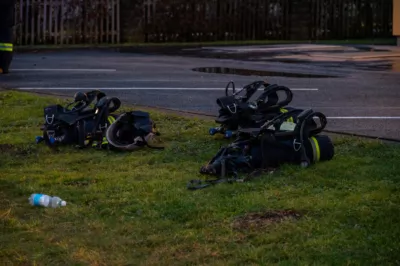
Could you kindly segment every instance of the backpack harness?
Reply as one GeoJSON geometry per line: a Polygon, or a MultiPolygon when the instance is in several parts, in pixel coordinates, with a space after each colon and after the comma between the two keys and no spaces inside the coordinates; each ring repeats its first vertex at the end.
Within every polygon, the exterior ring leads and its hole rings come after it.
{"type": "MultiPolygon", "coordinates": [[[[74,97],[74,101],[68,104],[64,107],[58,104],[45,107],[44,112],[45,122],[41,129],[44,135],[36,137],[36,143],[44,142],[50,147],[54,148],[61,145],[74,145],[78,148],[84,148],[91,147],[99,149],[104,149],[133,150],[148,144],[149,137],[160,134],[155,129],[155,125],[150,118],[148,113],[139,111],[126,112],[119,115],[113,113],[121,107],[121,102],[118,98],[112,97],[108,97],[101,91],[96,90],[84,93],[80,92],[76,93],[74,97]],[[129,126],[125,125],[124,136],[113,136],[116,127],[124,123],[126,116],[130,118],[129,122],[133,122],[129,126]],[[94,108],[88,108],[95,101],[94,108]],[[136,124],[138,120],[141,124],[136,124]],[[109,138],[112,140],[110,144],[109,138]],[[70,108],[71,104],[74,107],[70,108]],[[113,130],[109,131],[110,127],[113,130]]],[[[161,149],[164,147],[153,147],[161,149]]]]}
{"type": "MultiPolygon", "coordinates": [[[[226,96],[218,98],[216,102],[220,108],[218,118],[214,121],[222,126],[209,129],[209,134],[212,135],[219,133],[224,134],[225,138],[229,138],[235,135],[237,130],[241,128],[255,127],[259,127],[264,123],[279,114],[284,113],[294,108],[282,108],[286,106],[292,101],[293,95],[292,91],[287,87],[274,84],[269,84],[263,81],[257,81],[243,87],[240,91],[235,92],[235,86],[233,82],[229,82],[225,91],[226,96]],[[263,86],[264,90],[260,96],[254,101],[250,101],[250,98],[263,86]],[[286,96],[286,98],[280,101],[278,94],[278,92],[283,92],[286,96]],[[229,95],[228,90],[231,83],[233,87],[232,89],[233,94],[229,95]],[[241,92],[245,92],[245,96],[239,96],[241,92]]],[[[288,117],[292,122],[295,117],[288,117]]]]}

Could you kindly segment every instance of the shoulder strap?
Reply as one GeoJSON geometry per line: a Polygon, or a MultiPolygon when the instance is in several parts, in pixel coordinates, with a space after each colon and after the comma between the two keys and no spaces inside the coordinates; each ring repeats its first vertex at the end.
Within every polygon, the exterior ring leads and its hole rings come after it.
{"type": "Polygon", "coordinates": [[[84,148],[92,145],[95,140],[102,142],[105,135],[106,130],[108,127],[108,118],[110,113],[115,111],[120,107],[121,101],[117,98],[113,97],[111,98],[107,97],[103,97],[96,103],[96,110],[94,118],[94,124],[93,128],[91,132],[85,132],[84,123],[86,122],[83,120],[78,121],[79,145],[80,148],[84,148]],[[112,103],[113,107],[109,108],[112,103]],[[88,141],[88,143],[85,142],[88,141]]]}
{"type": "Polygon", "coordinates": [[[274,84],[272,85],[268,85],[265,89],[263,93],[257,98],[257,105],[259,106],[259,110],[262,112],[268,112],[287,105],[291,102],[293,98],[293,94],[291,90],[287,87],[274,84]],[[284,100],[280,101],[277,93],[278,91],[282,91],[286,94],[286,98],[284,100]],[[268,100],[265,102],[266,98],[268,100]]]}

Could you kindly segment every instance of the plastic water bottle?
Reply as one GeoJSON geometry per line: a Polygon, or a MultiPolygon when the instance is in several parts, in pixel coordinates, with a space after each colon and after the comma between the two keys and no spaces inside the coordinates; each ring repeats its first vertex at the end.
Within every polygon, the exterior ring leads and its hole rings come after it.
{"type": "Polygon", "coordinates": [[[66,201],[64,201],[60,198],[56,196],[54,196],[54,197],[43,194],[39,194],[35,193],[30,196],[29,201],[32,206],[38,206],[55,208],[63,206],[66,206],[66,201]]]}

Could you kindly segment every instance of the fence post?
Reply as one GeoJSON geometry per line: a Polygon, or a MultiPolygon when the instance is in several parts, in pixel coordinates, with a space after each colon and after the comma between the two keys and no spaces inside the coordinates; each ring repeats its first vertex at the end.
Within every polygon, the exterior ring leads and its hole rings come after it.
{"type": "Polygon", "coordinates": [[[393,0],[393,35],[397,37],[397,45],[400,46],[400,0],[393,0]]]}
{"type": "Polygon", "coordinates": [[[117,19],[116,17],[117,27],[116,25],[117,29],[116,29],[117,31],[117,41],[116,41],[118,45],[120,42],[120,0],[116,0],[117,9],[116,13],[117,19]]]}

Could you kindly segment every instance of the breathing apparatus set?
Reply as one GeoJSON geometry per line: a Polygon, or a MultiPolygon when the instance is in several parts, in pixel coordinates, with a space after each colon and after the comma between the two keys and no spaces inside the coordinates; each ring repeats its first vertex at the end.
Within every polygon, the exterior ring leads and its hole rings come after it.
{"type": "Polygon", "coordinates": [[[334,155],[334,145],[328,136],[320,134],[327,124],[327,119],[325,115],[312,109],[284,108],[292,99],[292,93],[287,87],[257,82],[245,87],[247,94],[244,98],[233,98],[227,105],[220,105],[219,116],[216,121],[222,124],[225,129],[236,129],[235,138],[233,142],[221,148],[211,160],[200,168],[200,174],[205,175],[205,180],[190,180],[186,188],[192,190],[201,189],[222,182],[244,182],[256,175],[266,171],[274,171],[284,164],[296,164],[304,168],[319,162],[331,160],[334,155]],[[260,87],[256,85],[264,85],[264,91],[254,103],[248,102],[248,94],[254,94],[254,89],[260,87]],[[283,101],[279,101],[277,94],[278,89],[286,92],[287,98],[283,101]],[[232,106],[240,106],[239,112],[226,112],[232,110],[232,106]],[[267,95],[271,96],[268,102],[264,100],[267,95]]]}
{"type": "MultiPolygon", "coordinates": [[[[327,124],[325,115],[312,109],[300,109],[286,106],[293,100],[293,93],[288,87],[257,81],[246,86],[237,93],[233,82],[229,83],[225,91],[226,96],[216,99],[220,108],[217,121],[221,126],[208,133],[213,134],[218,132],[235,138],[231,143],[221,148],[211,160],[200,168],[200,174],[206,176],[206,181],[191,180],[187,186],[190,190],[200,189],[222,182],[243,182],[248,180],[255,174],[277,169],[284,164],[296,164],[302,167],[307,167],[318,162],[331,160],[334,155],[334,147],[330,137],[320,134],[327,124]],[[251,98],[262,87],[262,93],[252,102],[251,98]],[[277,95],[282,91],[286,98],[282,100],[277,95]],[[229,85],[233,86],[231,96],[229,92],[229,85]],[[239,96],[243,91],[245,96],[239,96]]],[[[157,130],[154,122],[148,113],[138,110],[116,114],[121,105],[121,101],[115,97],[109,97],[104,93],[98,90],[84,92],[77,92],[74,96],[74,100],[65,106],[59,104],[49,105],[44,108],[44,123],[41,128],[43,135],[35,138],[37,143],[45,142],[47,146],[54,148],[59,146],[72,145],[82,149],[88,147],[118,151],[134,151],[146,146],[162,150],[163,146],[155,145],[160,134],[157,130]]]]}
{"type": "Polygon", "coordinates": [[[150,117],[149,113],[140,111],[132,111],[119,114],[114,113],[121,107],[121,101],[115,97],[107,97],[106,94],[98,90],[84,92],[77,92],[74,96],[74,100],[65,106],[57,104],[44,107],[44,123],[41,128],[42,136],[36,137],[36,144],[43,142],[48,146],[53,148],[68,145],[73,145],[78,148],[85,148],[90,147],[100,149],[105,149],[129,151],[133,151],[145,146],[162,149],[163,147],[152,146],[150,143],[154,141],[154,136],[161,135],[156,131],[156,126],[150,117]]]}
{"type": "MultiPolygon", "coordinates": [[[[292,91],[287,87],[274,84],[269,84],[263,81],[257,81],[243,87],[240,91],[236,92],[235,86],[234,82],[229,82],[225,89],[225,96],[217,99],[216,102],[219,107],[219,114],[215,122],[221,125],[219,127],[211,128],[208,134],[213,135],[217,133],[224,134],[225,138],[230,138],[235,136],[236,132],[239,128],[259,127],[266,121],[279,114],[286,112],[293,108],[283,108],[286,106],[292,101],[293,95],[292,91]],[[250,100],[259,89],[263,89],[262,93],[253,101],[250,100]],[[279,91],[285,94],[285,98],[281,101],[278,95],[279,91]],[[230,94],[229,90],[232,85],[232,94],[230,94]]],[[[287,118],[292,121],[295,117],[291,117],[287,118]]]]}

